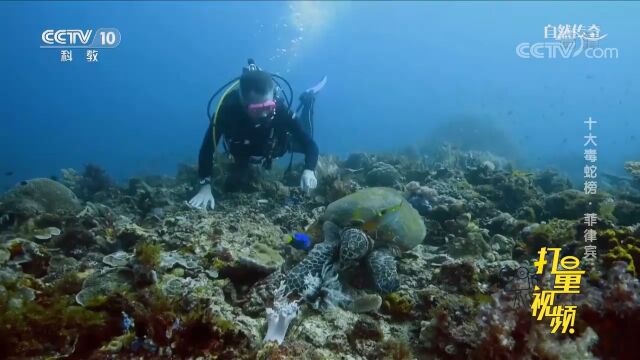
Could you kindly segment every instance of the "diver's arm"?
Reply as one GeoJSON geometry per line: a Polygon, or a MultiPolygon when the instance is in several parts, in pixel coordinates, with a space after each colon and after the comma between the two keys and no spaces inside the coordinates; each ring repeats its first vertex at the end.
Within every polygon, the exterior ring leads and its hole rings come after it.
{"type": "Polygon", "coordinates": [[[293,116],[288,115],[286,120],[288,129],[293,137],[293,139],[297,142],[302,146],[305,157],[305,169],[311,171],[315,170],[317,164],[319,151],[317,145],[313,139],[305,132],[299,122],[292,117],[293,116]]]}
{"type": "Polygon", "coordinates": [[[199,191],[187,204],[193,208],[205,210],[208,208],[214,209],[215,205],[215,200],[212,193],[211,184],[211,178],[213,167],[213,155],[215,150],[215,146],[213,140],[213,127],[215,126],[216,132],[215,136],[216,140],[215,145],[218,142],[223,132],[217,128],[221,126],[216,126],[212,122],[208,127],[201,146],[199,156],[199,165],[198,169],[201,187],[199,191]]]}
{"type": "Polygon", "coordinates": [[[302,146],[302,150],[305,155],[305,166],[300,179],[300,186],[303,191],[308,194],[317,187],[317,180],[315,176],[315,169],[318,159],[318,148],[315,142],[303,129],[300,123],[289,114],[291,113],[287,113],[288,117],[287,118],[288,128],[293,138],[293,140],[302,146]]]}
{"type": "Polygon", "coordinates": [[[212,131],[213,123],[211,122],[208,127],[201,145],[199,154],[198,171],[200,179],[203,180],[211,177],[212,173],[213,165],[213,155],[215,150],[213,147],[213,136],[212,131]]]}
{"type": "MultiPolygon", "coordinates": [[[[198,171],[200,179],[204,180],[212,176],[213,166],[213,156],[215,151],[213,137],[213,122],[210,122],[206,132],[200,149],[199,156],[198,171]]],[[[221,138],[223,131],[221,124],[223,123],[220,119],[217,125],[215,125],[216,129],[215,133],[216,137],[215,144],[218,144],[221,138]]]]}

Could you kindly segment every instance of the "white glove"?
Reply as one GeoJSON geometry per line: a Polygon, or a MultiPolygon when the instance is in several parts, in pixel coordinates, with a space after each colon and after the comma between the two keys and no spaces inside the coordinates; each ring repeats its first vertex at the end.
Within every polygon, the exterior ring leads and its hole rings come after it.
{"type": "Polygon", "coordinates": [[[306,169],[303,173],[301,177],[300,185],[301,189],[307,193],[311,190],[316,188],[317,186],[317,180],[315,176],[314,171],[306,169]]]}
{"type": "Polygon", "coordinates": [[[215,206],[215,201],[212,193],[210,184],[204,184],[201,188],[199,192],[190,200],[188,204],[192,207],[198,209],[207,210],[208,205],[213,210],[215,206]]]}

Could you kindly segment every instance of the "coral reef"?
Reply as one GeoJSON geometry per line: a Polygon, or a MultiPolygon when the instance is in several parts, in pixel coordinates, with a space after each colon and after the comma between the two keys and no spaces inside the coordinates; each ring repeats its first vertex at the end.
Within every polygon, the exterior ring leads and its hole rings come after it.
{"type": "Polygon", "coordinates": [[[356,170],[369,168],[372,164],[372,157],[365,153],[351,153],[342,165],[342,166],[348,169],[356,170]]]}
{"type": "Polygon", "coordinates": [[[624,164],[624,168],[636,181],[640,181],[640,162],[638,161],[629,161],[624,164]]]}
{"type": "Polygon", "coordinates": [[[624,225],[628,226],[633,225],[640,223],[640,205],[626,200],[621,200],[616,203],[612,213],[616,220],[619,225],[624,225]]]}
{"type": "Polygon", "coordinates": [[[483,118],[467,115],[459,115],[451,117],[445,121],[440,122],[442,125],[430,132],[429,137],[425,142],[422,148],[422,152],[432,153],[438,150],[444,144],[463,150],[461,154],[467,150],[486,151],[495,154],[513,159],[517,156],[517,148],[511,136],[504,130],[499,127],[496,122],[491,119],[483,118]]]}
{"type": "Polygon", "coordinates": [[[565,247],[571,244],[579,241],[578,234],[578,228],[581,224],[576,221],[558,219],[554,219],[549,222],[540,224],[536,223],[529,225],[522,230],[519,237],[523,240],[516,251],[518,255],[522,254],[528,256],[534,256],[541,247],[565,247]]]}
{"type": "Polygon", "coordinates": [[[380,162],[373,164],[372,169],[368,171],[366,177],[367,181],[367,185],[372,186],[378,186],[393,187],[397,188],[400,187],[404,179],[404,177],[391,165],[383,162],[380,162]]]}
{"type": "Polygon", "coordinates": [[[412,300],[408,298],[406,294],[395,293],[391,293],[384,298],[382,306],[383,311],[389,314],[394,318],[399,319],[407,318],[409,317],[414,306],[412,300]]]}
{"type": "Polygon", "coordinates": [[[58,182],[45,178],[39,178],[21,182],[15,187],[4,194],[0,198],[0,212],[6,214],[11,214],[23,217],[30,217],[38,214],[47,213],[70,215],[80,211],[80,203],[77,197],[69,188],[58,182]]]}
{"type": "Polygon", "coordinates": [[[640,277],[640,252],[640,237],[634,234],[629,229],[624,228],[620,229],[607,229],[600,232],[598,242],[608,249],[607,253],[602,257],[603,263],[606,267],[611,267],[619,262],[623,262],[627,263],[627,271],[635,276],[640,277]]]}
{"type": "Polygon", "coordinates": [[[548,169],[535,174],[533,181],[535,185],[539,187],[543,191],[548,194],[555,193],[566,190],[571,189],[572,185],[569,179],[560,175],[557,171],[548,169]]]}
{"type": "Polygon", "coordinates": [[[82,199],[93,199],[97,193],[107,191],[114,185],[113,180],[109,177],[104,169],[94,164],[87,164],[77,185],[77,189],[75,191],[82,199]]]}
{"type": "Polygon", "coordinates": [[[565,190],[550,195],[546,198],[544,207],[547,218],[554,218],[575,220],[583,217],[585,210],[590,208],[592,206],[597,209],[598,205],[606,200],[606,196],[601,193],[594,195],[587,196],[581,191],[573,189],[565,190]]]}
{"type": "MultiPolygon", "coordinates": [[[[476,143],[468,151],[438,142],[421,149],[407,149],[399,154],[352,154],[345,160],[323,155],[318,170],[319,187],[309,197],[296,188],[301,167],[296,165],[285,181],[264,173],[254,193],[217,193],[216,211],[204,212],[190,210],[183,202],[198,187],[195,167],[181,164],[176,177],[147,176],[118,185],[99,166],[89,165],[81,172],[65,168],[61,182],[45,179],[26,180],[0,197],[0,358],[70,358],[365,359],[636,359],[634,331],[640,327],[640,197],[629,179],[606,188],[607,193],[587,196],[555,170],[523,171],[485,150],[510,148],[498,136],[496,144],[476,143]],[[559,297],[558,303],[577,305],[575,333],[550,336],[548,324],[534,320],[527,306],[528,293],[518,295],[520,285],[540,284],[544,277],[516,277],[531,270],[540,247],[560,247],[563,255],[583,256],[584,213],[597,211],[598,259],[586,265],[580,295],[559,297]],[[352,203],[338,200],[368,191],[375,184],[394,188],[394,196],[383,197],[382,206],[362,205],[370,196],[352,203]],[[295,232],[306,232],[314,246],[309,252],[289,246],[283,238],[295,232]],[[338,216],[333,203],[350,204],[338,216]],[[398,213],[412,208],[411,222],[398,213]],[[345,232],[345,242],[340,230],[355,227],[361,232],[345,232]]],[[[215,168],[213,183],[216,193],[222,188],[222,168],[215,168]]],[[[625,169],[637,180],[640,166],[629,161],[625,169]]],[[[458,138],[450,127],[441,131],[454,145],[458,138]]],[[[485,130],[499,135],[499,128],[485,130]]],[[[460,122],[475,125],[474,119],[460,122]]]]}

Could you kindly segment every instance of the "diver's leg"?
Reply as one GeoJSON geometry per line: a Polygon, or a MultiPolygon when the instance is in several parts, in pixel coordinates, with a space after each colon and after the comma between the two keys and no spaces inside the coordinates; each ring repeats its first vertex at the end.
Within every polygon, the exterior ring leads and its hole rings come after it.
{"type": "Polygon", "coordinates": [[[313,136],[313,113],[315,101],[315,94],[311,93],[303,93],[300,97],[300,105],[297,111],[296,118],[300,123],[303,129],[308,136],[313,136]]]}
{"type": "Polygon", "coordinates": [[[314,131],[314,126],[313,115],[316,96],[323,88],[326,84],[327,78],[325,75],[320,82],[309,88],[302,93],[299,98],[299,105],[296,111],[296,116],[299,122],[300,121],[305,132],[311,137],[313,137],[314,131]]]}

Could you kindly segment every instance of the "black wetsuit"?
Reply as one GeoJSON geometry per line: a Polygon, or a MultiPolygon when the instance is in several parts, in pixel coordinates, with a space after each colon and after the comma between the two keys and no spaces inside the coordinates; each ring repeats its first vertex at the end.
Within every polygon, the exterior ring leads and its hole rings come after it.
{"type": "MultiPolygon", "coordinates": [[[[225,97],[220,107],[215,126],[216,144],[219,144],[222,135],[234,160],[234,165],[229,175],[234,178],[230,181],[242,181],[246,174],[251,157],[262,157],[266,159],[280,157],[288,151],[300,152],[305,154],[305,169],[314,170],[318,159],[318,147],[312,138],[308,135],[283,102],[278,99],[275,115],[271,120],[252,120],[241,103],[238,91],[234,90],[225,97]]],[[[207,129],[199,154],[199,175],[202,180],[212,175],[214,148],[212,122],[207,129]]]]}

